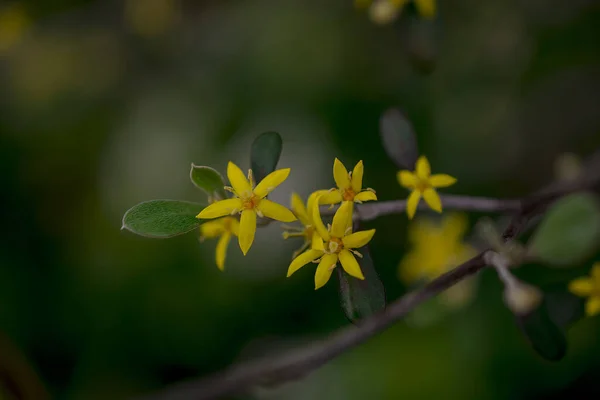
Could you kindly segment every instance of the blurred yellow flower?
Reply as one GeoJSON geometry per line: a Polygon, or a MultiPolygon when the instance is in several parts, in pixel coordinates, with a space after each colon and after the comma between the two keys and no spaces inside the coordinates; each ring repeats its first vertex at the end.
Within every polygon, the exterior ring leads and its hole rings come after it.
{"type": "Polygon", "coordinates": [[[208,239],[219,238],[216,248],[216,263],[219,269],[223,272],[227,249],[232,235],[238,236],[239,226],[239,222],[237,218],[231,217],[224,217],[205,223],[200,226],[200,240],[208,239]]]}
{"type": "Polygon", "coordinates": [[[425,156],[421,156],[417,161],[416,166],[416,170],[413,172],[406,170],[398,171],[397,178],[400,185],[413,191],[408,198],[406,208],[409,220],[413,218],[420,200],[422,196],[430,208],[438,212],[442,213],[442,205],[441,200],[435,189],[436,188],[452,186],[456,181],[455,177],[445,174],[439,174],[431,175],[430,164],[425,156]]]}
{"type": "Polygon", "coordinates": [[[315,232],[312,238],[311,248],[295,258],[289,266],[287,276],[290,276],[299,269],[310,262],[319,262],[315,275],[315,290],[325,285],[329,280],[334,269],[339,261],[346,272],[350,275],[361,280],[365,279],[355,256],[362,257],[360,253],[355,250],[366,245],[373,237],[375,230],[361,231],[352,233],[352,227],[347,225],[352,219],[352,202],[343,202],[335,214],[331,225],[326,228],[322,221],[317,200],[308,211],[312,216],[315,232]]]}
{"type": "Polygon", "coordinates": [[[593,264],[591,271],[590,277],[584,277],[578,278],[570,282],[569,287],[569,291],[578,296],[583,297],[588,297],[585,306],[585,311],[588,316],[594,316],[600,313],[600,261],[593,264]]]}
{"type": "Polygon", "coordinates": [[[227,175],[232,187],[225,188],[234,194],[234,198],[226,199],[215,202],[205,208],[196,217],[200,219],[213,219],[229,215],[241,214],[238,236],[238,241],[243,254],[246,255],[252,244],[255,236],[257,216],[265,217],[284,222],[291,222],[297,219],[290,210],[283,206],[264,198],[279,185],[286,180],[290,172],[289,168],[277,170],[271,173],[255,186],[251,170],[249,170],[248,179],[237,165],[229,161],[227,171],[227,175]]]}
{"type": "Polygon", "coordinates": [[[27,30],[30,24],[30,20],[22,4],[14,2],[14,3],[4,6],[0,8],[0,54],[11,49],[23,36],[27,30]]]}
{"type": "Polygon", "coordinates": [[[473,247],[463,241],[468,225],[467,217],[462,214],[449,214],[443,218],[440,223],[427,218],[419,218],[409,226],[408,237],[412,248],[399,264],[399,278],[407,284],[412,284],[421,280],[429,281],[452,269],[475,255],[476,251],[473,247]]]}
{"type": "Polygon", "coordinates": [[[343,164],[335,157],[333,171],[334,179],[338,188],[331,189],[328,193],[323,194],[319,199],[319,204],[336,204],[345,201],[360,203],[367,201],[377,200],[374,190],[369,188],[363,190],[362,187],[364,168],[362,160],[358,162],[350,174],[343,164]]]}
{"type": "MultiPolygon", "coordinates": [[[[369,14],[372,21],[378,24],[386,24],[392,22],[398,17],[402,10],[412,0],[355,0],[355,6],[358,8],[364,8],[369,7],[369,14]]],[[[436,15],[436,0],[413,0],[418,14],[425,19],[433,19],[436,15]]]]}

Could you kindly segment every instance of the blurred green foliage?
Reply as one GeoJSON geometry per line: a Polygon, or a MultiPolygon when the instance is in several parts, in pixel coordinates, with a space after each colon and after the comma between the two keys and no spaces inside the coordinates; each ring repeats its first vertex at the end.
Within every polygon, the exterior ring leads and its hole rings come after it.
{"type": "MultiPolygon", "coordinates": [[[[239,359],[315,338],[349,323],[340,309],[336,284],[315,292],[311,283],[315,272],[308,267],[286,280],[285,272],[297,243],[283,242],[276,223],[262,230],[247,258],[230,248],[227,269],[222,273],[214,266],[212,244],[199,244],[195,233],[166,241],[154,241],[120,231],[122,214],[133,204],[157,197],[204,202],[205,196],[189,182],[189,164],[210,165],[222,172],[230,158],[248,168],[250,141],[261,131],[276,130],[283,135],[281,166],[293,168],[290,178],[271,197],[286,204],[293,189],[303,196],[318,188],[333,186],[330,169],[335,155],[348,165],[365,161],[365,186],[374,187],[381,200],[406,198],[407,192],[395,183],[396,167],[386,156],[378,136],[380,113],[398,105],[413,123],[421,152],[439,169],[460,179],[445,192],[506,198],[525,195],[553,179],[553,161],[567,150],[584,156],[600,146],[600,75],[600,8],[596,1],[439,1],[437,20],[423,21],[407,11],[394,25],[376,26],[348,0],[198,2],[169,0],[135,1],[17,1],[20,11],[16,34],[0,50],[0,142],[2,239],[0,243],[0,330],[10,338],[11,347],[31,364],[30,384],[39,377],[53,397],[70,399],[123,398],[158,389],[169,383],[214,372],[239,359]]],[[[500,399],[577,397],[596,392],[600,351],[598,319],[584,319],[568,331],[569,351],[560,364],[543,361],[527,346],[501,298],[502,287],[493,271],[484,271],[473,303],[432,325],[419,328],[401,323],[303,379],[278,389],[258,389],[253,396],[272,399],[455,398],[500,399]]],[[[407,290],[396,277],[406,240],[406,215],[394,215],[364,225],[378,230],[369,250],[390,302],[407,290]]],[[[586,274],[598,253],[573,268],[558,271],[530,264],[514,272],[534,285],[561,283],[586,274]]],[[[15,366],[4,350],[0,355],[1,369],[14,372],[15,366]]]]}

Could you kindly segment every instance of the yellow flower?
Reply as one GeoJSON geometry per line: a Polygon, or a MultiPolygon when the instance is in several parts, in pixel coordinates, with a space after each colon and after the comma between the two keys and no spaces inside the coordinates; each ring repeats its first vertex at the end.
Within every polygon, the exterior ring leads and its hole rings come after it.
{"type": "Polygon", "coordinates": [[[238,236],[239,226],[239,222],[237,218],[231,217],[224,217],[205,223],[200,226],[200,240],[216,238],[219,237],[216,248],[216,263],[219,269],[223,272],[227,249],[229,243],[232,235],[238,236]]]}
{"type": "Polygon", "coordinates": [[[595,262],[592,267],[590,277],[584,277],[578,278],[570,282],[569,287],[569,291],[578,296],[583,297],[588,297],[585,306],[585,311],[588,316],[593,316],[600,313],[600,262],[595,262]]]}
{"type": "Polygon", "coordinates": [[[430,219],[418,219],[409,227],[408,238],[412,245],[412,248],[399,264],[399,278],[409,285],[421,280],[429,281],[452,269],[461,263],[473,257],[476,253],[475,249],[462,241],[468,226],[467,218],[461,214],[448,214],[439,224],[430,219]]]}
{"type": "Polygon", "coordinates": [[[362,190],[362,184],[364,168],[362,160],[358,162],[350,174],[343,164],[335,157],[333,169],[333,173],[337,188],[333,188],[329,192],[322,195],[319,199],[319,204],[336,204],[344,201],[360,203],[366,201],[377,200],[374,190],[369,188],[362,190]]]}
{"type": "Polygon", "coordinates": [[[277,170],[268,175],[254,187],[251,169],[247,179],[239,167],[230,161],[227,169],[227,175],[232,187],[225,187],[234,194],[234,198],[227,199],[218,201],[208,206],[196,216],[201,219],[212,219],[230,215],[241,214],[238,236],[239,245],[244,255],[246,255],[252,244],[255,236],[257,215],[261,217],[266,217],[284,222],[291,222],[297,220],[292,212],[285,207],[264,198],[287,178],[290,172],[290,168],[277,170]]]}
{"type": "Polygon", "coordinates": [[[417,161],[416,166],[416,171],[412,172],[407,170],[402,170],[397,173],[397,178],[400,185],[413,191],[408,197],[406,210],[409,219],[412,219],[416,211],[419,202],[422,196],[429,207],[438,212],[442,213],[442,207],[441,200],[435,189],[436,188],[452,186],[456,181],[455,177],[445,174],[439,174],[431,175],[430,164],[425,156],[421,156],[417,161]]]}
{"type": "Polygon", "coordinates": [[[347,224],[351,220],[352,202],[343,202],[334,215],[331,226],[325,227],[320,216],[318,201],[315,201],[310,211],[316,232],[312,237],[311,248],[294,259],[288,269],[288,277],[308,263],[318,261],[318,266],[315,275],[315,290],[325,285],[329,280],[334,269],[339,261],[346,272],[353,277],[364,280],[364,276],[354,255],[363,257],[356,249],[365,246],[373,236],[376,230],[361,231],[352,233],[352,227],[347,224]]]}
{"type": "Polygon", "coordinates": [[[306,208],[299,194],[293,193],[291,199],[291,209],[302,225],[302,229],[292,226],[283,225],[284,230],[283,235],[284,239],[299,237],[304,239],[303,245],[297,250],[293,254],[292,258],[296,258],[298,255],[309,247],[311,243],[312,237],[315,232],[312,220],[312,215],[306,210],[312,210],[312,206],[320,195],[329,192],[326,190],[321,190],[312,193],[309,197],[306,208]]]}

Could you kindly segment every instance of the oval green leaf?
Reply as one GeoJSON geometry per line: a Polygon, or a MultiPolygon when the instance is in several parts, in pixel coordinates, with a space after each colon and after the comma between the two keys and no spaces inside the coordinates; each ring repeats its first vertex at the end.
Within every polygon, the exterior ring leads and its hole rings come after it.
{"type": "Polygon", "coordinates": [[[145,237],[154,238],[168,238],[186,233],[192,231],[205,221],[196,218],[196,216],[206,205],[191,202],[172,200],[153,200],[137,204],[127,211],[124,215],[122,229],[126,229],[134,233],[145,237]]]}
{"type": "Polygon", "coordinates": [[[190,178],[193,184],[207,193],[210,199],[216,199],[214,200],[224,199],[227,197],[224,189],[225,185],[224,178],[219,172],[212,168],[207,166],[196,166],[192,162],[190,174],[190,178]]]}
{"type": "Polygon", "coordinates": [[[416,138],[413,127],[407,118],[398,109],[389,109],[380,117],[380,133],[382,144],[389,158],[401,169],[414,169],[415,164],[418,156],[418,150],[416,138]]]}
{"type": "Polygon", "coordinates": [[[549,265],[556,266],[567,266],[576,265],[586,259],[598,248],[600,241],[600,206],[596,197],[588,193],[577,193],[558,200],[547,213],[530,242],[529,248],[530,254],[549,265]]]}
{"type": "Polygon", "coordinates": [[[557,361],[561,359],[565,356],[567,348],[567,343],[566,338],[563,332],[549,316],[545,300],[536,310],[527,315],[517,317],[518,324],[524,334],[535,351],[543,358],[552,361],[557,361]]]}
{"type": "Polygon", "coordinates": [[[340,290],[339,290],[341,306],[347,318],[353,323],[357,324],[361,320],[370,316],[384,309],[386,305],[385,289],[376,271],[367,247],[358,250],[363,254],[363,258],[356,258],[366,280],[360,280],[349,275],[340,267],[337,268],[340,285],[340,290]]]}
{"type": "Polygon", "coordinates": [[[586,299],[575,295],[568,291],[567,287],[563,284],[552,287],[544,288],[545,304],[550,318],[556,325],[565,330],[584,317],[585,317],[585,305],[586,299]]]}
{"type": "Polygon", "coordinates": [[[254,141],[251,147],[251,167],[256,183],[260,182],[264,177],[275,170],[282,151],[282,137],[276,132],[266,132],[259,135],[254,141]]]}

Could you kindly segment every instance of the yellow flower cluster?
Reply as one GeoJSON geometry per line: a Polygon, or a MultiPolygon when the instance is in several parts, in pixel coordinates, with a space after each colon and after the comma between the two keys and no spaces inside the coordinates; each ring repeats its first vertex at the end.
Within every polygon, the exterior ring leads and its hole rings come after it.
{"type": "MultiPolygon", "coordinates": [[[[264,217],[287,223],[300,220],[301,228],[284,225],[283,238],[303,238],[303,245],[293,254],[293,260],[288,269],[288,277],[300,268],[310,262],[318,263],[315,278],[315,289],[319,288],[326,284],[338,262],[348,274],[358,279],[365,279],[356,257],[363,257],[357,250],[369,243],[376,230],[353,232],[354,204],[378,200],[375,191],[370,188],[363,188],[364,165],[360,160],[350,172],[341,161],[335,158],[333,168],[334,188],[314,191],[308,198],[306,206],[299,194],[293,193],[291,199],[291,210],[266,198],[269,193],[286,180],[290,172],[290,168],[277,170],[269,174],[256,185],[251,170],[245,175],[239,167],[232,162],[228,163],[227,176],[232,187],[224,187],[234,196],[211,203],[196,216],[200,219],[214,219],[200,226],[200,239],[219,238],[216,250],[216,264],[223,271],[228,244],[233,236],[237,237],[242,254],[246,255],[254,240],[258,217],[264,217]],[[320,205],[331,205],[340,204],[333,217],[331,224],[325,225],[321,217],[320,205]]],[[[413,191],[407,203],[407,215],[412,218],[422,195],[432,209],[441,212],[441,201],[434,188],[452,185],[457,180],[447,175],[431,175],[428,160],[422,156],[417,163],[415,172],[399,171],[398,176],[399,183],[413,191]]]]}

